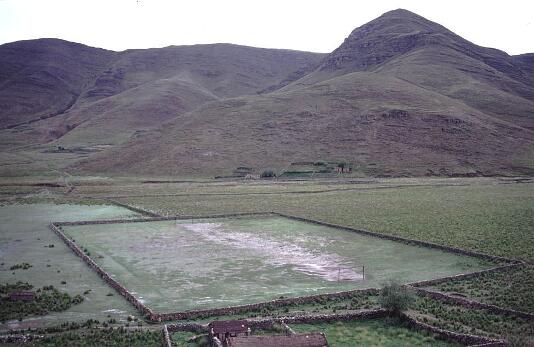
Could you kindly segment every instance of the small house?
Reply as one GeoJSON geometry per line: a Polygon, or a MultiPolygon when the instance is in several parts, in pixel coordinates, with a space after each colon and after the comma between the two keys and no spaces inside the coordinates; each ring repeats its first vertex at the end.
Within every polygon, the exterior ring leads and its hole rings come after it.
{"type": "Polygon", "coordinates": [[[14,301],[33,301],[37,298],[35,292],[29,291],[21,291],[19,292],[13,292],[9,294],[9,300],[14,301]]]}
{"type": "Polygon", "coordinates": [[[224,342],[228,338],[232,337],[245,336],[249,334],[250,330],[248,322],[244,320],[233,320],[231,321],[214,321],[209,324],[209,330],[210,340],[216,337],[219,341],[224,342]]]}

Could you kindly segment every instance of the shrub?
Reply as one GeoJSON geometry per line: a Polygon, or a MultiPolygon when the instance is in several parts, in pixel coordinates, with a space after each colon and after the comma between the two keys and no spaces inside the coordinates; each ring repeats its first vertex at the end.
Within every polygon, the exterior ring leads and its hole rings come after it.
{"type": "Polygon", "coordinates": [[[261,174],[261,178],[271,178],[276,177],[276,173],[272,170],[264,170],[261,174]]]}
{"type": "Polygon", "coordinates": [[[397,314],[409,308],[409,307],[414,301],[414,294],[406,287],[402,285],[395,281],[390,281],[382,287],[379,298],[379,302],[381,307],[389,311],[394,314],[397,314]]]}

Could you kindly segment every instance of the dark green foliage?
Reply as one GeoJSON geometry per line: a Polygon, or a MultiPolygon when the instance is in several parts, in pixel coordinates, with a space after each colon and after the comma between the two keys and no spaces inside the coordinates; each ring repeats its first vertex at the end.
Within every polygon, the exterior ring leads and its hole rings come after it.
{"type": "Polygon", "coordinates": [[[110,328],[105,329],[93,329],[82,331],[73,331],[60,334],[47,336],[42,339],[31,342],[28,346],[76,346],[80,347],[91,346],[109,346],[118,347],[122,346],[127,347],[140,347],[161,346],[162,340],[162,336],[160,330],[141,330],[129,331],[123,328],[116,329],[110,328]]]}
{"type": "Polygon", "coordinates": [[[16,264],[10,267],[10,270],[15,270],[19,269],[26,270],[33,266],[32,265],[28,263],[24,262],[25,263],[17,264],[16,264]]]}
{"type": "Polygon", "coordinates": [[[73,305],[80,304],[84,300],[82,296],[78,295],[72,297],[67,293],[61,292],[52,286],[46,286],[36,291],[36,297],[34,301],[10,301],[7,295],[12,292],[22,291],[26,291],[34,287],[27,283],[19,282],[15,284],[10,284],[0,285],[0,321],[4,322],[13,319],[23,319],[24,317],[36,315],[45,315],[51,312],[57,312],[66,310],[73,305]]]}
{"type": "Polygon", "coordinates": [[[19,291],[26,291],[31,289],[34,287],[30,284],[25,282],[18,281],[20,282],[13,284],[6,283],[8,284],[0,284],[0,294],[8,294],[12,292],[19,291]]]}
{"type": "Polygon", "coordinates": [[[379,298],[379,302],[382,308],[386,309],[394,314],[397,314],[408,309],[414,300],[414,294],[407,287],[402,285],[395,281],[391,281],[384,285],[381,291],[379,298]]]}
{"type": "Polygon", "coordinates": [[[261,177],[264,178],[271,178],[276,177],[276,173],[272,170],[265,170],[261,173],[261,177]]]}
{"type": "Polygon", "coordinates": [[[508,336],[507,339],[508,342],[510,347],[530,347],[534,346],[534,336],[532,335],[523,334],[519,334],[515,336],[508,336]]]}

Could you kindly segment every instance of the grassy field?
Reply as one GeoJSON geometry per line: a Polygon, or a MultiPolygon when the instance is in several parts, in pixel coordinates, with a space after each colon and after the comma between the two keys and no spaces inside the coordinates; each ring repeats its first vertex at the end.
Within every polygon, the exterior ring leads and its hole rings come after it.
{"type": "MultiPolygon", "coordinates": [[[[462,307],[447,304],[426,298],[419,297],[409,313],[416,318],[426,323],[445,329],[468,334],[483,335],[495,338],[523,338],[528,339],[529,343],[524,346],[531,346],[534,342],[534,327],[530,321],[513,316],[493,314],[485,310],[475,309],[469,309],[462,307]]],[[[524,345],[520,344],[516,346],[523,346],[524,345]]]]}
{"type": "Polygon", "coordinates": [[[534,287],[534,266],[530,266],[520,269],[516,269],[504,272],[489,273],[481,277],[474,279],[467,279],[452,281],[438,285],[434,288],[450,294],[466,296],[475,300],[493,304],[502,307],[525,312],[534,312],[534,295],[532,295],[534,287]]]}
{"type": "Polygon", "coordinates": [[[118,224],[71,226],[62,228],[99,263],[150,307],[161,312],[217,307],[265,301],[283,296],[288,297],[379,286],[384,282],[394,278],[404,282],[409,282],[480,270],[492,265],[479,259],[362,235],[338,229],[277,217],[248,217],[118,224]],[[365,265],[365,280],[362,271],[365,265]]]}
{"type": "MultiPolygon", "coordinates": [[[[279,211],[339,224],[408,237],[510,257],[517,257],[530,261],[534,260],[534,187],[532,180],[507,178],[439,179],[406,178],[398,179],[340,180],[278,182],[274,181],[231,182],[197,181],[170,183],[140,183],[149,178],[72,178],[76,189],[67,195],[66,187],[42,186],[34,184],[63,183],[50,177],[19,180],[5,179],[0,183],[0,219],[3,228],[0,234],[0,257],[3,261],[0,282],[28,281],[37,287],[51,285],[72,295],[83,294],[84,302],[62,313],[5,324],[0,329],[48,326],[94,318],[104,321],[113,318],[124,325],[128,314],[137,315],[132,307],[116,294],[107,296],[112,290],[63,245],[47,227],[49,220],[73,220],[97,218],[113,218],[132,215],[129,211],[102,206],[105,201],[93,197],[122,196],[118,200],[167,215],[184,214],[201,215],[230,212],[279,211]],[[11,271],[12,266],[25,263],[32,265],[11,271]],[[79,205],[80,201],[95,206],[79,205]]],[[[419,301],[409,313],[434,325],[462,332],[509,337],[528,342],[524,336],[532,333],[527,323],[520,319],[488,314],[479,310],[468,310],[431,300],[419,301]]],[[[459,282],[442,289],[505,307],[531,309],[531,269],[527,268],[502,277],[489,276],[477,281],[459,282]]],[[[376,297],[371,296],[273,308],[220,318],[283,316],[289,314],[336,313],[377,306],[376,297]]],[[[209,322],[214,317],[202,317],[196,321],[209,322]]],[[[398,327],[392,326],[389,330],[398,335],[398,327]]]]}
{"type": "Polygon", "coordinates": [[[530,261],[534,260],[534,184],[490,184],[478,185],[475,180],[474,185],[462,186],[431,186],[399,187],[374,189],[370,188],[310,194],[251,194],[238,196],[230,195],[193,195],[166,197],[144,197],[122,198],[121,201],[168,215],[197,215],[233,212],[278,211],[358,228],[365,228],[379,232],[407,237],[508,257],[515,257],[530,261]]]}
{"type": "Polygon", "coordinates": [[[0,235],[0,283],[14,283],[18,281],[28,282],[36,288],[52,285],[60,291],[69,293],[71,296],[80,295],[84,296],[84,301],[63,312],[54,312],[48,315],[28,319],[21,322],[17,320],[9,321],[1,325],[0,328],[18,329],[54,325],[69,321],[83,321],[89,319],[105,320],[111,317],[124,322],[128,314],[137,314],[133,308],[121,297],[116,294],[107,297],[107,293],[115,292],[108,286],[76,256],[66,246],[48,227],[49,221],[64,221],[129,217],[136,216],[132,212],[119,207],[100,205],[95,206],[83,205],[28,204],[0,206],[0,224],[2,228],[0,235]],[[25,269],[9,270],[13,265],[27,263],[32,266],[25,269]]]}
{"type": "Polygon", "coordinates": [[[433,336],[411,330],[394,321],[388,321],[384,319],[375,319],[371,320],[331,323],[311,324],[294,324],[290,327],[299,333],[318,331],[325,333],[330,346],[335,347],[345,347],[356,346],[369,347],[380,346],[384,347],[417,346],[433,346],[437,347],[454,346],[458,345],[437,340],[433,336]]]}

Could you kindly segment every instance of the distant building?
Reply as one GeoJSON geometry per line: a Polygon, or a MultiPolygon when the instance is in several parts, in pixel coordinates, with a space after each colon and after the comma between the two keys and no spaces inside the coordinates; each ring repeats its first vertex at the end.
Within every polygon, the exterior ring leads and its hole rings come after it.
{"type": "Polygon", "coordinates": [[[232,321],[214,321],[209,324],[209,330],[210,340],[216,337],[219,341],[224,342],[227,338],[241,336],[245,336],[249,334],[250,330],[248,322],[244,320],[234,320],[232,321]]]}
{"type": "Polygon", "coordinates": [[[23,291],[19,292],[13,292],[9,294],[9,300],[14,301],[34,301],[36,297],[36,296],[35,292],[29,291],[23,291]]]}
{"type": "Polygon", "coordinates": [[[225,346],[230,347],[329,347],[326,337],[323,333],[313,332],[315,333],[287,335],[276,335],[272,336],[266,335],[244,336],[231,337],[227,338],[225,346]]]}

